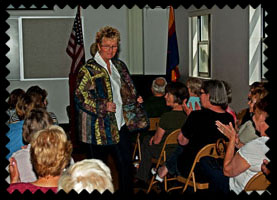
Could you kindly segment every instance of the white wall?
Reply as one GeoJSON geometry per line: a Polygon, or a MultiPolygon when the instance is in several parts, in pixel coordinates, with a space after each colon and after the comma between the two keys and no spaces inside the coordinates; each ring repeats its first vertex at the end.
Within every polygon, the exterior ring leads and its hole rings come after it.
{"type": "MultiPolygon", "coordinates": [[[[124,6],[118,9],[113,6],[107,9],[102,6],[100,6],[96,9],[90,6],[85,9],[81,9],[81,15],[83,16],[84,38],[85,51],[86,59],[89,59],[91,57],[90,52],[90,46],[95,38],[95,34],[99,29],[101,27],[107,25],[111,25],[115,27],[120,31],[122,40],[120,41],[122,51],[120,53],[120,57],[123,61],[127,60],[128,47],[127,40],[127,7],[124,6]]],[[[46,80],[28,81],[10,80],[10,84],[6,91],[10,92],[16,88],[21,88],[25,90],[34,85],[38,85],[42,88],[47,90],[48,94],[48,111],[54,112],[57,116],[59,123],[68,123],[68,118],[66,112],[66,106],[69,105],[69,89],[68,80],[46,80]]],[[[55,6],[53,11],[11,11],[9,12],[11,16],[71,16],[75,17],[77,8],[71,9],[68,5],[62,9],[58,8],[60,7],[55,6]]],[[[65,33],[68,35],[71,33],[65,33]]]]}
{"type": "MultiPolygon", "coordinates": [[[[238,6],[232,9],[228,7],[221,9],[215,6],[210,9],[211,19],[211,45],[212,53],[211,51],[212,78],[228,81],[232,88],[233,99],[231,105],[231,107],[238,112],[243,108],[247,107],[247,95],[249,87],[248,82],[249,78],[248,74],[249,70],[248,61],[249,53],[248,49],[249,41],[248,37],[249,27],[248,22],[249,18],[248,13],[248,7],[244,9],[238,6]]],[[[188,18],[191,12],[197,11],[192,7],[186,9],[183,7],[179,7],[175,12],[176,28],[179,51],[180,59],[180,71],[182,75],[181,80],[185,80],[189,74],[189,44],[188,46],[189,38],[189,27],[188,18]]],[[[206,10],[203,6],[202,10],[206,10]]]]}

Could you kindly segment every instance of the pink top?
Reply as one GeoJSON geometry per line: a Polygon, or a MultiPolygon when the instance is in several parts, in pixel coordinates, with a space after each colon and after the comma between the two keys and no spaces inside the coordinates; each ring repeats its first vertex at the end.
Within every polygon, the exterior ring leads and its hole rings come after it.
{"type": "Polygon", "coordinates": [[[230,113],[233,117],[234,121],[235,125],[237,120],[236,114],[233,109],[229,106],[228,106],[226,110],[226,112],[230,113]]]}
{"type": "Polygon", "coordinates": [[[21,182],[23,183],[16,183],[10,184],[10,185],[7,189],[7,190],[10,194],[14,192],[16,190],[18,190],[21,194],[25,192],[26,190],[30,190],[30,192],[34,194],[37,190],[41,190],[44,194],[45,193],[49,190],[51,190],[55,193],[57,193],[57,189],[59,188],[55,187],[44,187],[36,186],[31,183],[27,183],[21,182]]]}

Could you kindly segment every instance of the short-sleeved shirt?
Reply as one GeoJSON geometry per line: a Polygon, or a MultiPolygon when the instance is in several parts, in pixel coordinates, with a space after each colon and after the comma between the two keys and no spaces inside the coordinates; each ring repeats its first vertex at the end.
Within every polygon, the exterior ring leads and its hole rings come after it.
{"type": "Polygon", "coordinates": [[[23,193],[27,190],[31,190],[30,191],[33,195],[37,190],[41,190],[44,194],[45,193],[49,190],[51,190],[55,193],[57,193],[58,188],[56,187],[42,187],[34,185],[30,183],[25,183],[21,182],[23,183],[16,183],[10,184],[10,185],[7,189],[7,190],[10,194],[14,192],[16,190],[17,190],[21,193],[23,193]]]}
{"type": "Polygon", "coordinates": [[[11,156],[15,158],[17,162],[17,166],[19,171],[20,177],[21,182],[33,182],[37,180],[37,178],[32,166],[30,155],[30,149],[31,145],[29,144],[27,148],[16,151],[16,152],[11,156]]]}
{"type": "Polygon", "coordinates": [[[268,141],[269,137],[264,136],[253,140],[249,142],[243,146],[238,150],[238,152],[242,158],[244,158],[250,166],[251,167],[237,176],[233,177],[230,177],[229,182],[230,189],[232,190],[237,194],[239,194],[244,188],[250,179],[256,174],[261,171],[261,166],[263,162],[264,159],[268,159],[265,154],[269,151],[269,148],[264,144],[268,141]]]}
{"type": "Polygon", "coordinates": [[[224,138],[227,142],[228,138],[218,131],[216,124],[215,123],[217,119],[224,124],[229,124],[229,122],[232,122],[234,126],[234,121],[232,115],[226,112],[222,113],[218,113],[211,110],[203,108],[202,110],[198,110],[191,112],[187,119],[185,124],[181,128],[183,136],[190,140],[187,145],[183,147],[184,149],[182,154],[178,158],[178,169],[185,177],[191,167],[195,157],[199,150],[203,147],[208,144],[214,143],[220,138],[224,138]]]}
{"type": "Polygon", "coordinates": [[[164,143],[165,140],[168,135],[173,131],[177,129],[181,128],[185,121],[186,121],[187,117],[186,113],[182,111],[176,111],[172,110],[172,111],[164,113],[161,117],[159,123],[159,127],[165,130],[165,132],[162,139],[160,143],[164,143]]]}

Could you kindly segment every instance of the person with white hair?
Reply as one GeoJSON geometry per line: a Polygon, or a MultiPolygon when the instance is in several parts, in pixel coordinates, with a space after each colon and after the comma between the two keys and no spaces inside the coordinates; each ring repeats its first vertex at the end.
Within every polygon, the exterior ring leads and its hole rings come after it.
{"type": "Polygon", "coordinates": [[[79,193],[86,189],[90,193],[96,190],[101,194],[107,190],[113,193],[114,191],[114,187],[112,181],[111,173],[109,167],[100,160],[98,159],[84,159],[84,160],[77,162],[65,171],[60,178],[58,185],[58,190],[64,190],[68,194],[72,189],[79,193]]]}
{"type": "Polygon", "coordinates": [[[165,88],[167,84],[167,82],[165,78],[163,77],[158,77],[154,79],[151,86],[151,90],[153,95],[147,98],[143,104],[145,110],[149,118],[154,117],[159,117],[164,113],[170,111],[171,109],[170,107],[166,105],[166,102],[164,97],[165,93],[165,88]]]}

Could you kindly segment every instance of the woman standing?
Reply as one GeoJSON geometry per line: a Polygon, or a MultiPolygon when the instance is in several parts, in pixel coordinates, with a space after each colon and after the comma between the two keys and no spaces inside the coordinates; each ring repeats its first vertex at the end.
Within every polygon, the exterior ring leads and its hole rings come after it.
{"type": "Polygon", "coordinates": [[[120,60],[115,57],[119,48],[120,34],[118,30],[109,26],[101,28],[97,33],[95,42],[92,50],[95,54],[93,58],[89,59],[85,65],[80,70],[77,79],[77,88],[75,92],[75,99],[78,115],[79,133],[82,142],[89,144],[90,152],[90,157],[102,160],[106,163],[108,154],[111,153],[115,159],[119,176],[119,190],[125,193],[131,191],[132,173],[131,145],[129,132],[138,130],[147,127],[149,122],[145,113],[140,104],[144,101],[138,96],[126,65],[120,60]]]}

